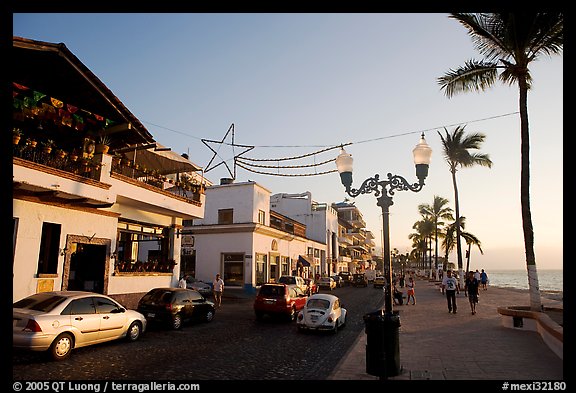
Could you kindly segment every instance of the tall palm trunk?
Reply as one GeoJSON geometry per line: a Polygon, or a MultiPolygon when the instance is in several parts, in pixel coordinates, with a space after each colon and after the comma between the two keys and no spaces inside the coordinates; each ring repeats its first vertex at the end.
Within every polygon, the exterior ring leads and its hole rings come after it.
{"type": "Polygon", "coordinates": [[[456,167],[451,170],[454,191],[455,203],[456,225],[456,245],[457,259],[457,263],[459,274],[459,279],[460,285],[463,289],[464,284],[463,269],[463,263],[461,251],[461,235],[460,218],[459,205],[458,190],[456,178],[456,167]]]}
{"type": "Polygon", "coordinates": [[[530,299],[530,309],[533,311],[540,311],[542,307],[534,248],[534,234],[531,215],[530,202],[530,166],[529,153],[530,149],[529,142],[529,128],[527,104],[527,83],[525,78],[519,78],[519,103],[521,127],[521,207],[527,268],[530,299]]]}

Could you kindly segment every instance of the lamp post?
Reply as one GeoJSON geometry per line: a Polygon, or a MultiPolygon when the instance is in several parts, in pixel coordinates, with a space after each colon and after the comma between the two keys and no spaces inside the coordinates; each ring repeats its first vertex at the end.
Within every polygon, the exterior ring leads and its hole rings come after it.
{"type": "MultiPolygon", "coordinates": [[[[366,179],[362,184],[359,189],[352,188],[352,173],[353,161],[352,156],[345,151],[342,146],[339,156],[336,159],[336,165],[347,194],[354,198],[362,194],[368,194],[373,192],[377,200],[377,205],[381,207],[383,220],[383,248],[384,266],[388,271],[385,298],[384,319],[389,321],[393,319],[393,307],[392,278],[393,277],[390,247],[389,224],[389,208],[393,203],[392,197],[396,191],[408,191],[418,192],[424,187],[424,181],[428,175],[428,171],[432,150],[426,142],[423,132],[419,142],[413,150],[414,161],[416,169],[416,175],[419,181],[416,183],[411,184],[404,178],[398,175],[387,174],[387,180],[381,180],[378,174],[373,177],[366,179]]],[[[398,349],[398,341],[391,344],[398,349]]],[[[397,372],[395,375],[400,371],[392,369],[392,373],[397,372]]],[[[399,366],[399,362],[397,360],[395,363],[399,366]]],[[[393,363],[395,359],[391,359],[393,363]]],[[[386,374],[390,374],[389,370],[386,374]]]]}

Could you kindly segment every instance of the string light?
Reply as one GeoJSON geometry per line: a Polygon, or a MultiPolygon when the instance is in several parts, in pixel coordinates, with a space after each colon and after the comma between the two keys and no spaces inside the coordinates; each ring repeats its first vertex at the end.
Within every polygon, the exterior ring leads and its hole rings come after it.
{"type": "MultiPolygon", "coordinates": [[[[273,176],[293,177],[310,176],[318,176],[337,172],[337,169],[328,170],[319,172],[307,173],[281,173],[278,171],[289,169],[317,168],[335,162],[334,158],[317,163],[300,165],[279,165],[278,162],[301,160],[313,156],[315,161],[317,155],[324,153],[331,150],[354,144],[370,143],[386,139],[430,131],[466,124],[479,122],[518,114],[519,111],[463,122],[420,130],[407,132],[342,144],[329,146],[323,145],[251,145],[252,148],[288,148],[323,147],[323,149],[309,153],[291,157],[269,158],[264,158],[242,157],[238,156],[234,157],[234,164],[250,172],[258,174],[273,176]],[[278,172],[267,172],[252,168],[261,168],[276,169],[278,172]],[[276,165],[253,164],[255,162],[276,162],[276,165]]],[[[199,138],[171,129],[152,124],[158,127],[197,139],[199,138]]],[[[221,144],[235,146],[233,141],[232,144],[222,141],[221,144]]]]}

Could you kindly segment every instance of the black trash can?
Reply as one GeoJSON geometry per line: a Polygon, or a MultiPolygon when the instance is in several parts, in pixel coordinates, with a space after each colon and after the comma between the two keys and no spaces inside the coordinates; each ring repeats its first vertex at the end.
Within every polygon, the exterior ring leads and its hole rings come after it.
{"type": "Polygon", "coordinates": [[[365,328],[365,332],[367,336],[366,353],[366,372],[371,375],[378,376],[385,379],[391,377],[399,375],[401,371],[400,363],[399,344],[399,335],[400,319],[398,313],[385,313],[381,309],[364,315],[365,328]]]}

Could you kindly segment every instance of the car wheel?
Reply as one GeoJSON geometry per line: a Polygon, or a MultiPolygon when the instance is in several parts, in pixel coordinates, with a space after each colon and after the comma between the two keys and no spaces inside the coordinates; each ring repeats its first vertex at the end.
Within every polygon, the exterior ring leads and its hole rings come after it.
{"type": "Polygon", "coordinates": [[[71,354],[73,347],[73,336],[69,333],[63,333],[56,338],[52,343],[49,350],[51,356],[53,360],[59,361],[66,360],[71,354]]]}
{"type": "Polygon", "coordinates": [[[263,319],[263,315],[265,315],[261,312],[255,312],[256,319],[260,321],[261,320],[263,319]]]}
{"type": "Polygon", "coordinates": [[[205,318],[205,322],[211,322],[213,320],[215,313],[213,310],[210,310],[206,313],[205,318]]]}
{"type": "Polygon", "coordinates": [[[172,321],[172,327],[174,330],[178,330],[182,328],[182,317],[178,314],[177,314],[173,316],[172,321]]]}
{"type": "Polygon", "coordinates": [[[142,331],[142,326],[140,322],[136,321],[132,322],[127,331],[126,338],[129,342],[133,342],[138,340],[142,331]]]}

